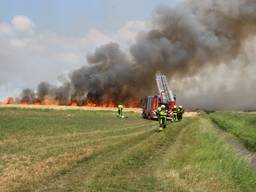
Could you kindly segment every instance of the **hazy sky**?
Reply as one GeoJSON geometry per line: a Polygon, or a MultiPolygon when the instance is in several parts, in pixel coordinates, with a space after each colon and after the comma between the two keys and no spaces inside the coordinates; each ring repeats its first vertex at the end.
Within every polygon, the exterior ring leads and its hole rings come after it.
{"type": "Polygon", "coordinates": [[[171,5],[175,3],[175,0],[71,0],[0,0],[0,99],[10,96],[17,96],[20,91],[26,87],[35,88],[39,82],[46,80],[52,83],[57,83],[63,74],[67,74],[72,70],[86,64],[86,55],[94,50],[99,45],[110,42],[117,42],[125,48],[132,43],[138,31],[147,30],[148,22],[154,13],[155,8],[160,5],[171,5]]]}
{"type": "Polygon", "coordinates": [[[62,33],[67,33],[71,35],[77,34],[82,35],[91,28],[96,28],[105,31],[112,31],[117,30],[129,21],[136,20],[145,20],[149,19],[157,6],[164,4],[168,5],[173,4],[176,0],[71,0],[0,0],[0,18],[5,21],[9,21],[16,15],[26,15],[36,23],[38,27],[49,30],[62,33]]]}

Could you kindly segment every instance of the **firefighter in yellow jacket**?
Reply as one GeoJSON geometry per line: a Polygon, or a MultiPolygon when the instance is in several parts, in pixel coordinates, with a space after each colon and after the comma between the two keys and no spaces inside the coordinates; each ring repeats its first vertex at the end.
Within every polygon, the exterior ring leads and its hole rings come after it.
{"type": "Polygon", "coordinates": [[[161,106],[161,111],[159,113],[159,117],[160,129],[158,130],[162,131],[164,127],[165,128],[166,128],[167,120],[168,111],[166,110],[166,106],[164,105],[161,106]]]}
{"type": "Polygon", "coordinates": [[[156,112],[158,119],[160,125],[160,117],[161,107],[162,106],[158,107],[156,112]]]}
{"type": "Polygon", "coordinates": [[[176,106],[175,105],[172,112],[173,114],[173,121],[178,121],[178,117],[177,116],[178,110],[176,106]]]}
{"type": "Polygon", "coordinates": [[[177,117],[178,121],[181,121],[183,119],[183,115],[185,111],[184,110],[182,106],[179,106],[177,112],[177,117]]]}
{"type": "Polygon", "coordinates": [[[123,110],[124,106],[120,104],[118,106],[118,117],[123,118],[124,118],[123,114],[123,110]]]}

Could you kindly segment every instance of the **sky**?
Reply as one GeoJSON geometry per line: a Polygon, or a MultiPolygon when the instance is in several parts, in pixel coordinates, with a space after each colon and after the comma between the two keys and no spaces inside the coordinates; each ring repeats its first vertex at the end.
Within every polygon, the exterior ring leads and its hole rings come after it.
{"type": "Polygon", "coordinates": [[[172,5],[176,0],[72,0],[74,1],[66,0],[0,0],[0,17],[4,20],[11,20],[14,15],[25,15],[32,19],[40,28],[68,34],[72,35],[76,34],[81,35],[93,27],[105,31],[111,31],[116,30],[129,21],[136,20],[148,20],[152,15],[156,7],[160,5],[172,5]]]}
{"type": "Polygon", "coordinates": [[[90,53],[100,45],[111,42],[118,42],[125,49],[133,42],[138,32],[147,30],[150,20],[154,14],[154,10],[161,5],[174,5],[176,0],[71,0],[0,0],[0,100],[10,96],[18,96],[22,89],[29,87],[36,88],[37,84],[42,81],[48,81],[54,84],[57,84],[68,76],[69,72],[86,64],[86,55],[90,53]]]}

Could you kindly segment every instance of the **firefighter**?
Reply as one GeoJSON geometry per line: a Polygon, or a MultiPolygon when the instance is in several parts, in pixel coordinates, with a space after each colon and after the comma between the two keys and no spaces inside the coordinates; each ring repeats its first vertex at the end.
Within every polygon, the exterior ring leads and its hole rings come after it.
{"type": "Polygon", "coordinates": [[[161,111],[159,112],[159,116],[160,130],[161,131],[164,129],[162,128],[166,128],[167,119],[167,115],[168,113],[166,109],[166,106],[165,105],[161,105],[161,111]]]}
{"type": "Polygon", "coordinates": [[[177,112],[177,118],[179,121],[183,119],[184,110],[182,106],[179,106],[177,112]]]}
{"type": "Polygon", "coordinates": [[[161,106],[157,108],[156,113],[156,114],[158,118],[159,123],[160,125],[160,118],[161,106]]]}
{"type": "Polygon", "coordinates": [[[176,108],[176,104],[173,108],[173,112],[172,110],[173,116],[173,121],[177,121],[178,119],[177,115],[178,111],[177,106],[176,108]]]}
{"type": "Polygon", "coordinates": [[[123,118],[124,118],[123,113],[123,108],[124,108],[122,104],[119,104],[118,107],[118,117],[123,118]]]}

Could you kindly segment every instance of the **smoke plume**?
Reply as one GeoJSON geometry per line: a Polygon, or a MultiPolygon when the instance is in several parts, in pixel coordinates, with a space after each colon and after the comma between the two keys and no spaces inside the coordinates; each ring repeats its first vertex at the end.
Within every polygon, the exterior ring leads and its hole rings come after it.
{"type": "Polygon", "coordinates": [[[255,90],[244,87],[240,89],[234,86],[237,82],[240,86],[246,83],[253,86],[255,82],[255,63],[249,59],[254,55],[247,50],[255,40],[256,28],[256,0],[208,0],[202,1],[192,0],[178,3],[175,7],[158,7],[152,20],[152,29],[147,32],[142,32],[137,35],[136,42],[130,48],[129,53],[124,53],[117,43],[111,43],[97,48],[94,53],[86,57],[89,64],[70,73],[70,80],[60,87],[55,87],[46,82],[39,84],[35,96],[29,91],[23,91],[23,100],[35,97],[42,100],[47,97],[59,100],[61,104],[68,104],[74,100],[81,105],[86,102],[102,103],[111,101],[115,103],[121,102],[125,104],[135,101],[148,94],[154,94],[155,84],[154,74],[159,70],[168,76],[178,97],[178,102],[190,108],[219,109],[256,109],[256,104],[252,100],[246,101],[243,105],[241,96],[256,98],[255,90]],[[229,79],[229,84],[224,83],[230,73],[241,72],[232,77],[241,81],[234,81],[229,79]],[[254,70],[254,73],[249,73],[248,70],[254,70]],[[235,98],[226,101],[227,98],[235,98]],[[242,103],[237,105],[238,101],[242,103]]]}

